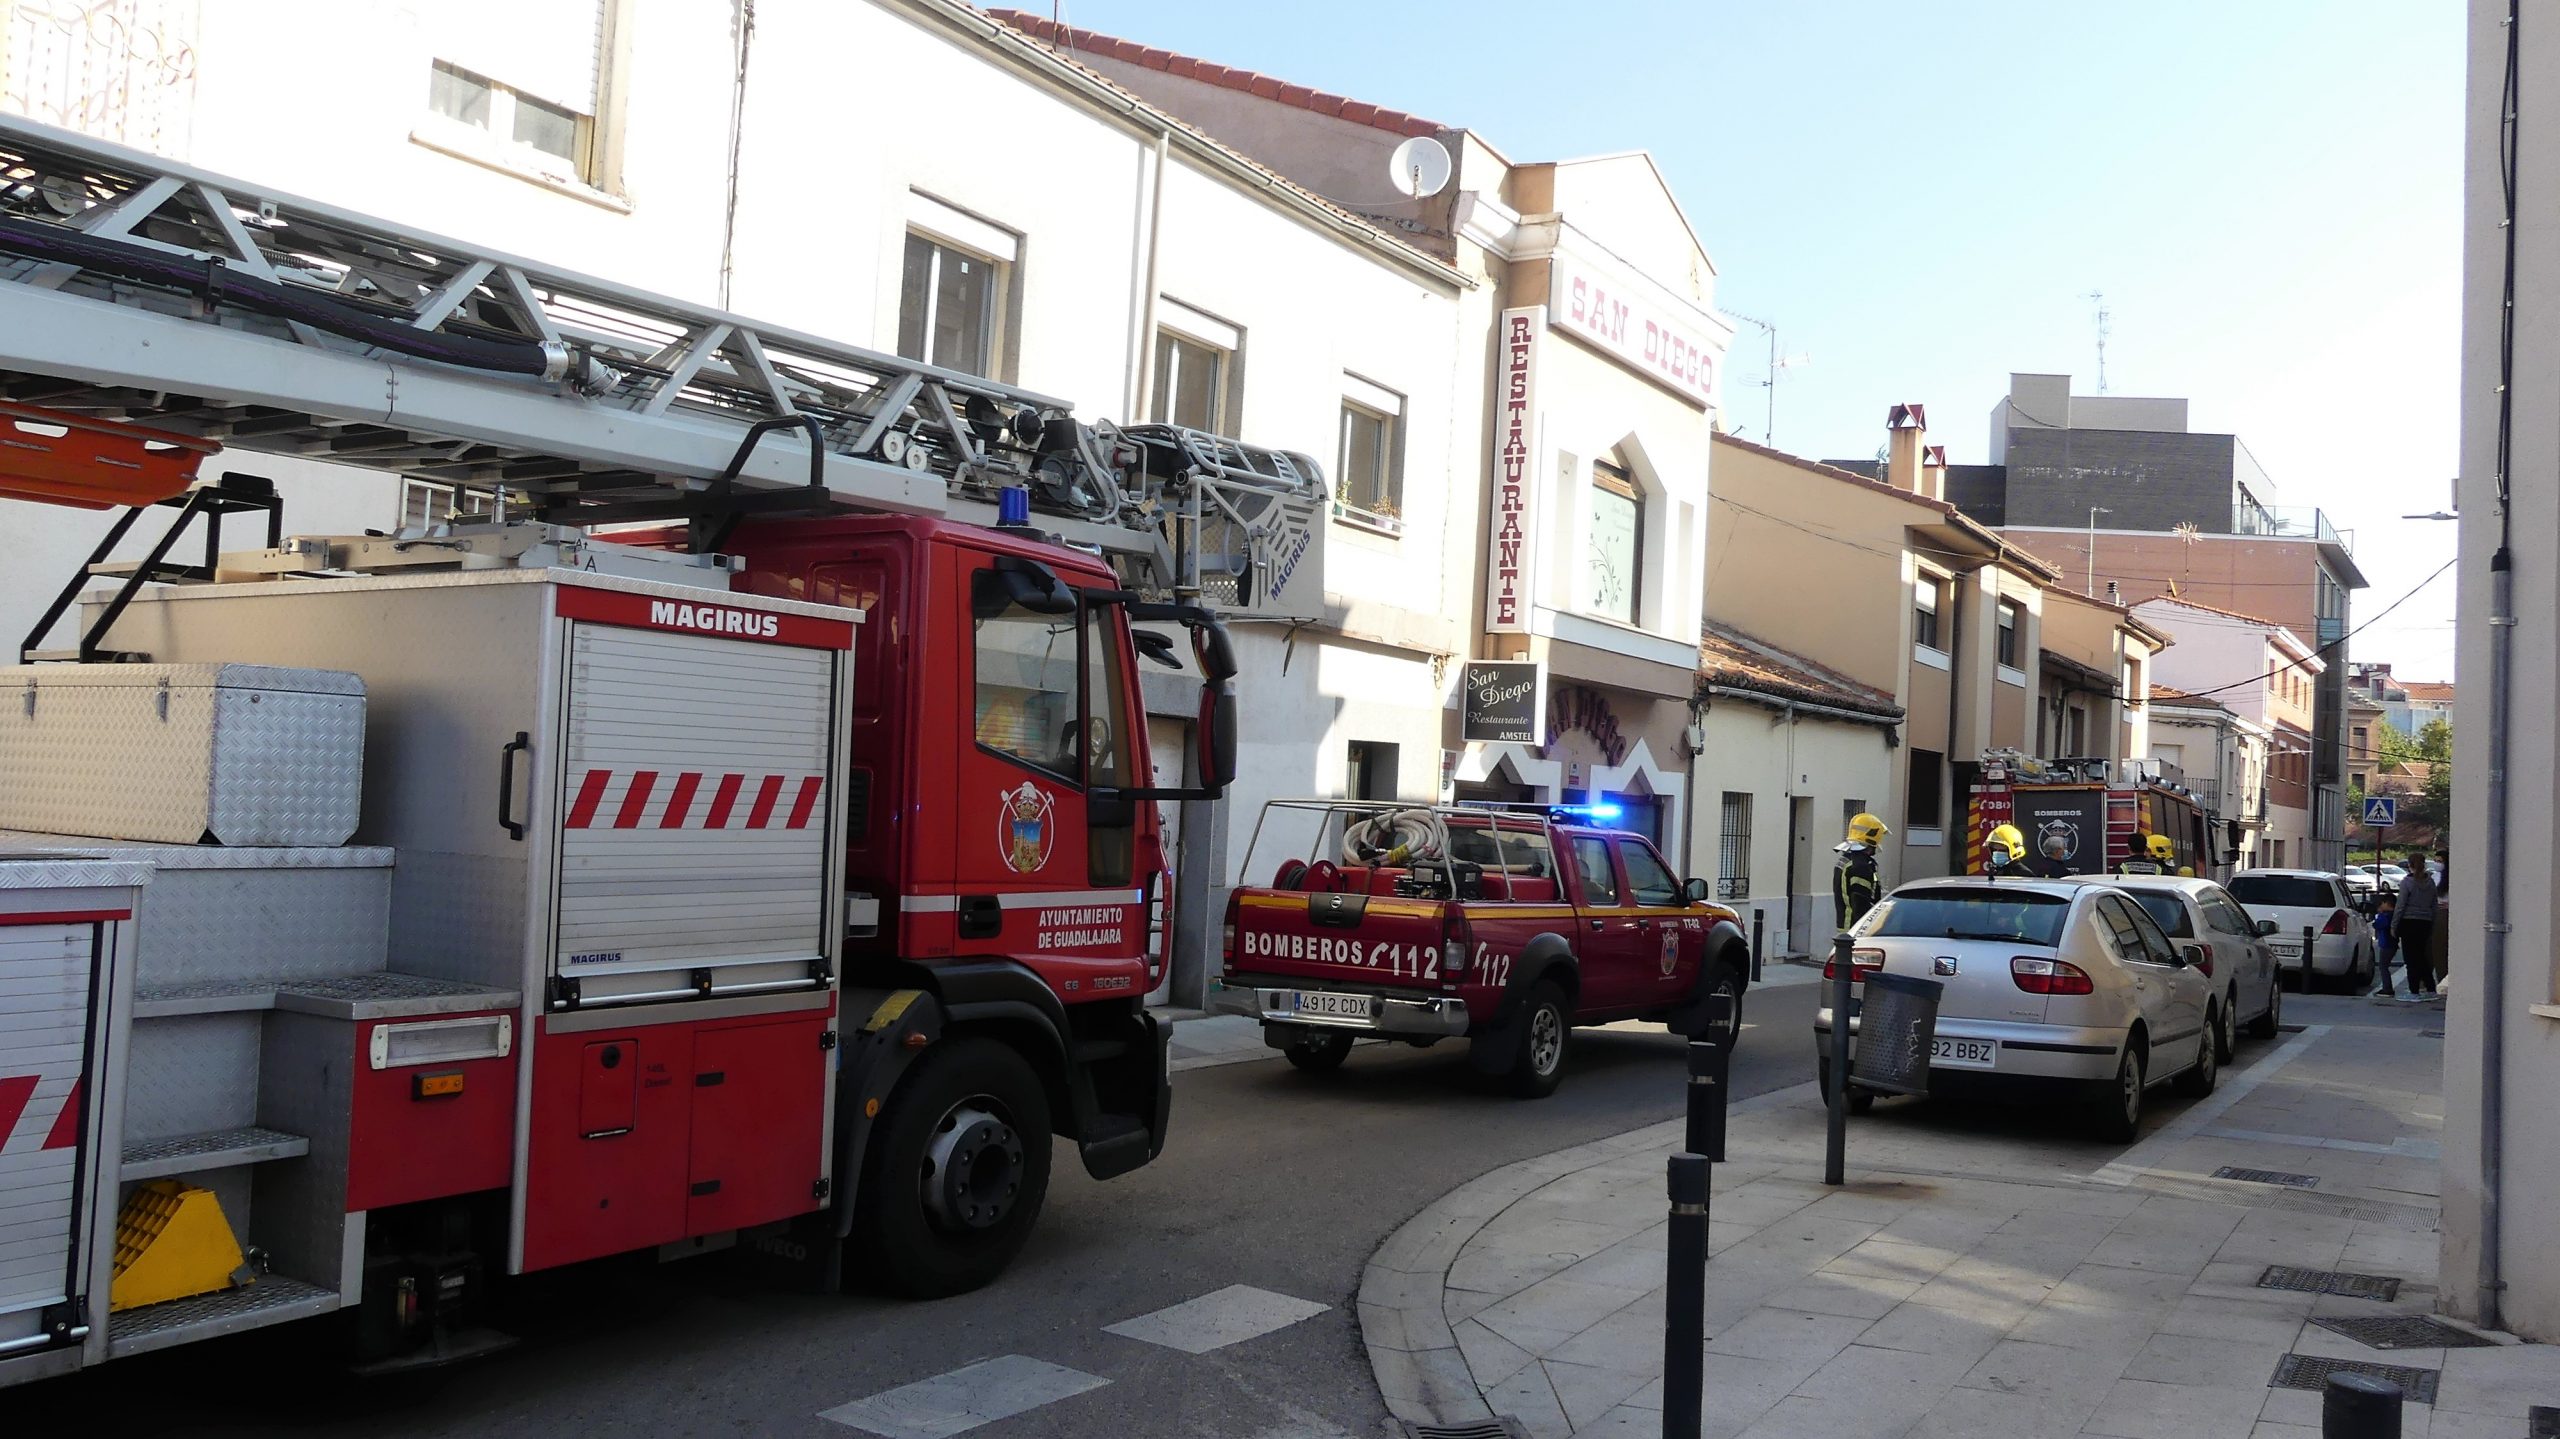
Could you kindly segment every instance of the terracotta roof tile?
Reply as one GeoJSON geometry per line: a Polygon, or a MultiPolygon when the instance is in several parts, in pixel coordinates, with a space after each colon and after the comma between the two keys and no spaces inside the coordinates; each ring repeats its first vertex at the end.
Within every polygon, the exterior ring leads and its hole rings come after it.
{"type": "Polygon", "coordinates": [[[1700,643],[1700,674],[1710,682],[1735,689],[1857,711],[1884,720],[1900,719],[1905,712],[1888,696],[1810,660],[1721,626],[1704,625],[1700,643]]]}
{"type": "Polygon", "coordinates": [[[2220,700],[2206,696],[2200,696],[2154,680],[2149,685],[2149,701],[2174,706],[2219,709],[2229,709],[2220,700]]]}
{"type": "Polygon", "coordinates": [[[2184,597],[2161,595],[2139,603],[2163,603],[2179,605],[2190,609],[2278,629],[2286,627],[2279,621],[2205,604],[2184,597]]]}
{"type": "Polygon", "coordinates": [[[2412,702],[2448,702],[2456,699],[2456,685],[2450,682],[2400,681],[2398,685],[2412,702]]]}
{"type": "Polygon", "coordinates": [[[1014,9],[989,9],[984,13],[1039,42],[1240,91],[1321,114],[1338,116],[1357,124],[1408,136],[1435,136],[1450,128],[1411,114],[1290,83],[1252,71],[1222,65],[1079,27],[1059,25],[1050,19],[1014,9]]]}
{"type": "MultiPolygon", "coordinates": [[[[2007,560],[2051,583],[2062,578],[2060,570],[2010,543],[1991,528],[1980,525],[1950,503],[1905,490],[1878,479],[1719,432],[1713,435],[1712,442],[1794,467],[1841,482],[1883,492],[1934,511],[1996,549],[2007,560]]],[[[1715,494],[1711,483],[1710,498],[1715,494]]]]}

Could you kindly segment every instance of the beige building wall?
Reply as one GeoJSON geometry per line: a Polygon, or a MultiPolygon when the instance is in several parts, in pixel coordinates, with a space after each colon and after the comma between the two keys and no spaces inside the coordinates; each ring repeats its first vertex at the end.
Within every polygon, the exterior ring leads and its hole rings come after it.
{"type": "Polygon", "coordinates": [[[1879,810],[1894,780],[1898,751],[1887,746],[1888,726],[1821,718],[1722,695],[1701,719],[1704,747],[1697,763],[1692,830],[1696,844],[1690,873],[1708,880],[1749,921],[1755,910],[1762,915],[1767,956],[1819,953],[1834,931],[1830,894],[1835,853],[1852,807],[1879,810]],[[1727,794],[1749,794],[1751,839],[1746,876],[1727,877],[1721,866],[1727,794]],[[1747,878],[1747,883],[1729,887],[1727,878],[1747,878]]]}

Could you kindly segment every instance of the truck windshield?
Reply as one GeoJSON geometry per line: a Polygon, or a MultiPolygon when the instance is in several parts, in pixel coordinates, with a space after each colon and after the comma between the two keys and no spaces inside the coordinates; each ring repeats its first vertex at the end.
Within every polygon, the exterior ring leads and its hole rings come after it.
{"type": "Polygon", "coordinates": [[[1979,889],[1935,889],[1887,897],[1859,928],[1864,937],[1914,937],[1991,940],[2049,947],[2059,939],[2071,903],[2065,897],[2008,887],[1986,886],[1979,889]]]}

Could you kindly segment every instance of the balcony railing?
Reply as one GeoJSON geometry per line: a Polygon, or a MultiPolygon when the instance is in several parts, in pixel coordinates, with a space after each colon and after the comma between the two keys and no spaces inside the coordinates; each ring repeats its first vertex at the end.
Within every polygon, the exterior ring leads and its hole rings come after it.
{"type": "Polygon", "coordinates": [[[2324,512],[2316,507],[2268,507],[2242,502],[2234,507],[2232,533],[2280,538],[2306,538],[2345,548],[2347,543],[2339,531],[2332,526],[2324,512]]]}

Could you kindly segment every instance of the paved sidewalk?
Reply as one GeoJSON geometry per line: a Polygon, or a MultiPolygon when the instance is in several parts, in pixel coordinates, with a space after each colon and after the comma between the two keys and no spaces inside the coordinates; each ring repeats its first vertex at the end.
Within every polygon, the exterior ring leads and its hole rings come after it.
{"type": "MultiPolygon", "coordinates": [[[[2407,1439],[2523,1439],[2531,1405],[2560,1404],[2560,1349],[2525,1345],[2380,1351],[2320,1325],[2320,1320],[2433,1311],[2441,1041],[2410,1029],[2317,1026],[2287,1037],[2203,1102],[2153,1101],[2174,1117],[2126,1151],[2086,1141],[2071,1113],[2001,1113],[1960,1105],[1888,1100],[1850,1126],[1848,1186],[1820,1184],[1824,1111],[1810,1083],[1733,1107],[1726,1164],[1716,1166],[1707,1282],[1705,1434],[1711,1438],[2102,1435],[2120,1439],[2305,1439],[2318,1434],[2320,1393],[2270,1385],[2287,1354],[2410,1366],[2436,1373],[2435,1403],[2404,1406],[2407,1439]],[[2391,1302],[2258,1287],[2271,1264],[2395,1277],[2391,1302]],[[2315,1177],[2310,1190],[2212,1177],[2225,1164],[2315,1177]]],[[[1680,1145],[1678,1125],[1661,1125],[1501,1169],[1454,1191],[1400,1230],[1374,1255],[1359,1296],[1363,1331],[1386,1402],[1400,1419],[1444,1423],[1508,1414],[1542,1439],[1659,1434],[1664,1331],[1665,1155],[1680,1145]]]]}

